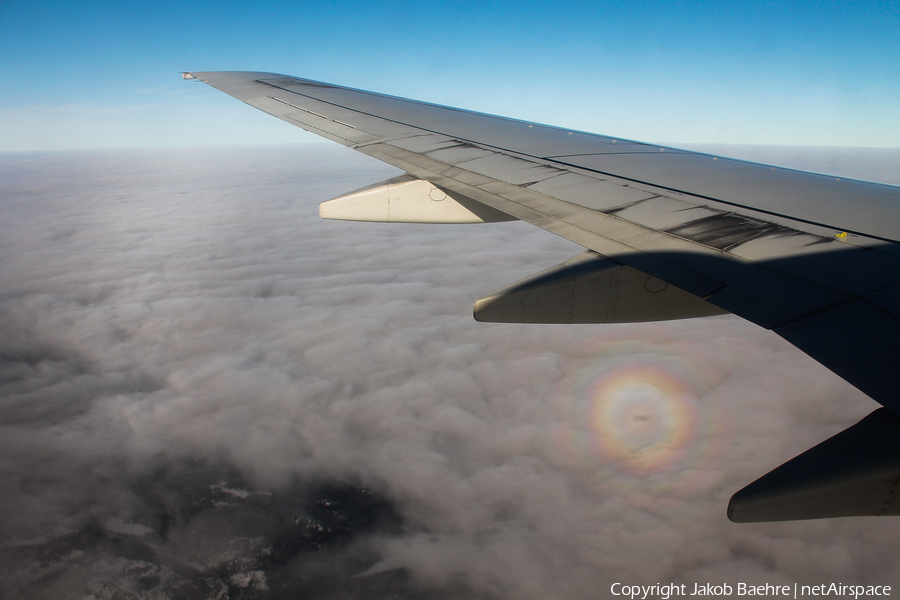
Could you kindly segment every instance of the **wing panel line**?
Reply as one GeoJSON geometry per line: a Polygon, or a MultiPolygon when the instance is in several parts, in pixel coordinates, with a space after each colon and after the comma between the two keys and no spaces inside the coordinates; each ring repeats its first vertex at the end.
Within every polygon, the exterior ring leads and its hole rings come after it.
{"type": "MultiPolygon", "coordinates": [[[[888,238],[789,215],[701,194],[614,173],[572,164],[555,158],[540,157],[511,150],[506,148],[472,140],[444,132],[406,123],[356,109],[331,101],[322,99],[273,84],[263,80],[255,80],[258,82],[286,92],[385,121],[435,134],[462,140],[480,147],[490,148],[512,156],[523,157],[547,166],[561,165],[573,172],[583,171],[620,179],[700,199],[795,222],[827,229],[849,233],[854,235],[888,243],[898,243],[898,241],[888,238]]],[[[632,154],[655,154],[652,152],[629,153],[632,154]]],[[[448,107],[439,107],[445,109],[462,111],[448,107]]],[[[756,165],[749,161],[735,161],[756,165]]],[[[564,156],[589,156],[590,154],[564,156]]],[[[332,89],[345,89],[338,86],[332,89]]],[[[795,171],[791,169],[783,169],[787,171],[795,171]]]]}

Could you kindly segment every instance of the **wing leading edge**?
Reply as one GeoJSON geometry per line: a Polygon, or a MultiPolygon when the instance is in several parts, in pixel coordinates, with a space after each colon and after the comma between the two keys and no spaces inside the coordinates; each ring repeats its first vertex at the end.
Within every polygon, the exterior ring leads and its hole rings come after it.
{"type": "MultiPolygon", "coordinates": [[[[518,322],[609,322],[613,313],[638,321],[732,312],[780,335],[896,414],[900,414],[900,403],[891,374],[900,354],[900,187],[798,171],[514,120],[276,74],[248,72],[192,72],[184,77],[198,79],[282,120],[405,170],[413,182],[401,203],[387,181],[369,197],[365,220],[392,220],[382,210],[404,206],[404,221],[469,222],[521,219],[586,247],[591,253],[532,281],[521,282],[489,296],[493,315],[518,322]],[[642,300],[639,295],[657,295],[669,285],[668,300],[642,300]],[[435,205],[434,193],[456,204],[435,205]]],[[[846,511],[783,511],[777,494],[768,494],[748,512],[738,508],[728,513],[735,520],[787,519],[845,515],[846,511]]],[[[803,502],[801,493],[794,490],[791,502],[803,502]]]]}

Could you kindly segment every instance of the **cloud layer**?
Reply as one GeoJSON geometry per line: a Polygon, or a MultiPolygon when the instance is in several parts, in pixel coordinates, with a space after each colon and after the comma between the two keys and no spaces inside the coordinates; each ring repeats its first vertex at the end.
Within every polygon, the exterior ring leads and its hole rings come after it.
{"type": "MultiPolygon", "coordinates": [[[[522,223],[446,227],[320,221],[316,203],[395,174],[394,170],[340,148],[316,145],[254,148],[12,154],[0,156],[0,536],[2,586],[13,597],[208,597],[267,596],[603,598],[615,581],[633,584],[730,582],[900,584],[892,546],[900,525],[894,520],[858,519],[738,526],[725,519],[725,505],[733,491],[875,409],[874,403],[776,336],[733,317],[653,324],[576,327],[478,324],[470,316],[474,298],[575,255],[581,248],[522,223]]],[[[807,163],[833,160],[808,150],[807,163]]],[[[857,162],[872,177],[872,156],[857,162]]]]}

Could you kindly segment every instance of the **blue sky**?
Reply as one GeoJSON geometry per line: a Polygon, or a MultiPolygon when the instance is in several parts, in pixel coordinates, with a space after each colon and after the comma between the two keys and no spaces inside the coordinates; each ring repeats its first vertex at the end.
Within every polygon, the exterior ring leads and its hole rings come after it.
{"type": "Polygon", "coordinates": [[[251,109],[202,84],[182,81],[177,73],[186,70],[257,70],[278,72],[455,106],[639,140],[664,143],[695,142],[897,147],[900,143],[900,6],[895,2],[690,2],[664,1],[559,3],[553,2],[268,2],[79,2],[0,0],[0,150],[300,142],[316,140],[311,135],[251,109]]]}

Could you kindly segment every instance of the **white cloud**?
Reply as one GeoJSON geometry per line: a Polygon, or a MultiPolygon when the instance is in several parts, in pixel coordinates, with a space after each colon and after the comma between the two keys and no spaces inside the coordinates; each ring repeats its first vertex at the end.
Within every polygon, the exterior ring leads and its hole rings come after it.
{"type": "MultiPolygon", "coordinates": [[[[350,594],[366,595],[352,583],[377,577],[407,594],[534,598],[603,598],[610,583],[811,582],[897,583],[897,559],[882,550],[897,536],[897,521],[866,519],[737,526],[724,518],[728,496],[748,482],[868,413],[875,404],[774,335],[733,317],[668,323],[581,327],[478,324],[469,314],[475,297],[575,255],[580,248],[522,223],[446,227],[328,222],[317,219],[316,203],[395,172],[341,148],[289,146],[234,149],[9,154],[0,163],[1,390],[0,545],[43,539],[82,554],[52,566],[91,587],[132,567],[108,567],[113,557],[155,565],[156,589],[174,589],[180,576],[159,565],[190,565],[207,575],[224,568],[218,584],[238,586],[341,575],[350,594]],[[624,382],[632,373],[653,378],[679,434],[648,462],[630,450],[627,424],[610,422],[592,401],[600,387],[624,382]],[[346,484],[368,510],[355,517],[359,533],[324,549],[322,557],[299,550],[285,558],[280,547],[308,548],[284,533],[302,528],[304,545],[346,525],[326,504],[313,511],[301,501],[321,486],[346,484]],[[133,555],[84,536],[95,520],[155,530],[133,555]],[[369,513],[382,525],[359,525],[369,513]],[[402,566],[409,579],[389,579],[402,566]]],[[[0,572],[13,590],[49,593],[37,564],[26,553],[0,572]]]]}

